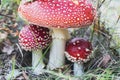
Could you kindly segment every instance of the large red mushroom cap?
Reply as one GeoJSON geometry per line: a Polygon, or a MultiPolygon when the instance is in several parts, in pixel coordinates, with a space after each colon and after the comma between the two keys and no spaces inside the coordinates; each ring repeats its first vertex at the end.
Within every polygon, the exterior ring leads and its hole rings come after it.
{"type": "Polygon", "coordinates": [[[43,49],[47,47],[50,43],[52,39],[52,36],[48,33],[51,31],[47,28],[46,28],[39,26],[31,24],[29,25],[28,25],[22,28],[21,32],[20,30],[19,39],[19,43],[20,45],[23,49],[31,51],[32,50],[43,49]]]}
{"type": "Polygon", "coordinates": [[[65,51],[66,56],[68,59],[69,60],[73,62],[84,62],[88,61],[92,50],[92,46],[90,42],[82,38],[76,38],[72,39],[67,43],[66,48],[66,53],[65,51]]]}
{"type": "Polygon", "coordinates": [[[34,0],[30,2],[27,2],[23,0],[22,1],[18,9],[19,14],[28,21],[34,24],[35,24],[46,27],[61,28],[65,28],[72,27],[70,28],[81,27],[87,26],[91,24],[92,24],[93,20],[95,16],[95,10],[90,2],[91,1],[85,0],[34,0]]]}

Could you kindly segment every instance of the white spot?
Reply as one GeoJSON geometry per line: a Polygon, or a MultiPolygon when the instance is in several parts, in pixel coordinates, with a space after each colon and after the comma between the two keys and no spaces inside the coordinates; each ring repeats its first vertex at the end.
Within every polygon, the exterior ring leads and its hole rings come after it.
{"type": "Polygon", "coordinates": [[[75,41],[73,44],[74,45],[76,45],[75,41]]]}
{"type": "Polygon", "coordinates": [[[25,43],[26,42],[29,40],[25,39],[25,43]]]}
{"type": "Polygon", "coordinates": [[[80,56],[79,52],[77,55],[78,56],[80,56]]]}
{"type": "Polygon", "coordinates": [[[80,4],[80,6],[83,6],[85,4],[80,4]]]}
{"type": "Polygon", "coordinates": [[[69,13],[68,16],[70,16],[69,13]]]}
{"type": "Polygon", "coordinates": [[[79,51],[81,48],[82,47],[78,47],[79,51]]]}
{"type": "Polygon", "coordinates": [[[40,38],[38,38],[38,41],[40,41],[40,38]]]}
{"type": "Polygon", "coordinates": [[[90,51],[87,47],[86,50],[85,48],[86,52],[90,51]]]}
{"type": "Polygon", "coordinates": [[[79,43],[79,41],[76,42],[79,43]]]}
{"type": "Polygon", "coordinates": [[[80,20],[78,17],[77,20],[80,20]]]}

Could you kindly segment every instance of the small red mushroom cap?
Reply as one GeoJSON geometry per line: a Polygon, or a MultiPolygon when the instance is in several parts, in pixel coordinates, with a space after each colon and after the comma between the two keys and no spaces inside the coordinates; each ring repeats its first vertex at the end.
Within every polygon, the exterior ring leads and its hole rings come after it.
{"type": "Polygon", "coordinates": [[[19,39],[19,43],[20,45],[23,49],[31,51],[32,50],[43,49],[47,47],[50,43],[52,39],[52,36],[48,33],[51,31],[47,28],[46,28],[39,26],[31,24],[29,25],[28,25],[22,28],[21,32],[20,30],[19,39]]]}
{"type": "Polygon", "coordinates": [[[83,27],[91,25],[94,19],[95,15],[95,10],[90,2],[91,1],[85,0],[34,0],[30,2],[26,2],[23,0],[22,1],[18,9],[18,13],[24,18],[28,21],[34,24],[46,27],[61,28],[67,28],[69,27],[74,28],[83,27]]]}
{"type": "Polygon", "coordinates": [[[66,51],[65,54],[68,60],[72,61],[73,62],[84,62],[88,61],[92,50],[92,46],[90,42],[82,38],[79,38],[77,37],[72,39],[67,43],[66,47],[66,51]]]}

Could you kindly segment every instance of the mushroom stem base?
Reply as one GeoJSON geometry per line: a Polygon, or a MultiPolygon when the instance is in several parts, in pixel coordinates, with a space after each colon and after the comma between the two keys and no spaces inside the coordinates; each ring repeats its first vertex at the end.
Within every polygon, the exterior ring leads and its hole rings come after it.
{"type": "Polygon", "coordinates": [[[83,73],[83,63],[82,62],[80,63],[74,63],[74,74],[75,76],[79,76],[83,75],[84,71],[83,73]]]}
{"type": "Polygon", "coordinates": [[[48,65],[48,69],[53,70],[53,69],[61,67],[63,64],[64,66],[65,59],[65,55],[64,54],[66,41],[67,40],[54,38],[53,40],[51,49],[49,59],[50,57],[48,65]]]}
{"type": "Polygon", "coordinates": [[[37,51],[33,51],[32,54],[32,66],[34,74],[38,75],[41,74],[42,74],[43,70],[43,69],[45,66],[45,64],[43,62],[42,50],[35,50],[37,51]]]}

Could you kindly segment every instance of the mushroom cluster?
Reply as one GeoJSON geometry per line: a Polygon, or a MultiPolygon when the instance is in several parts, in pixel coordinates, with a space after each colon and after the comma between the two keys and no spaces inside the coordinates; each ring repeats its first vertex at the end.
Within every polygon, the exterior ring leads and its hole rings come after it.
{"type": "Polygon", "coordinates": [[[92,45],[89,41],[84,39],[85,38],[81,38],[75,37],[77,38],[74,38],[70,40],[69,41],[66,46],[66,50],[65,54],[68,60],[71,60],[69,61],[74,62],[74,75],[77,76],[81,76],[83,73],[83,64],[82,66],[83,62],[87,62],[89,59],[90,55],[92,51],[92,45]]]}
{"type": "Polygon", "coordinates": [[[95,15],[95,10],[90,2],[91,1],[85,0],[34,0],[30,1],[22,0],[20,5],[18,9],[19,14],[23,17],[23,18],[31,23],[42,26],[47,27],[52,29],[52,37],[53,39],[51,48],[50,53],[49,61],[48,66],[49,69],[53,69],[61,67],[63,65],[64,65],[65,56],[64,54],[66,42],[70,37],[70,35],[66,29],[67,28],[74,28],[85,27],[91,25],[94,19],[95,15]]]}
{"type": "Polygon", "coordinates": [[[52,39],[52,36],[48,33],[51,31],[47,28],[31,24],[29,25],[28,25],[22,28],[21,32],[20,30],[19,39],[19,43],[21,47],[27,51],[32,51],[32,67],[35,74],[40,75],[38,74],[42,73],[42,70],[45,66],[43,62],[42,49],[46,48],[50,43],[52,39]]]}

